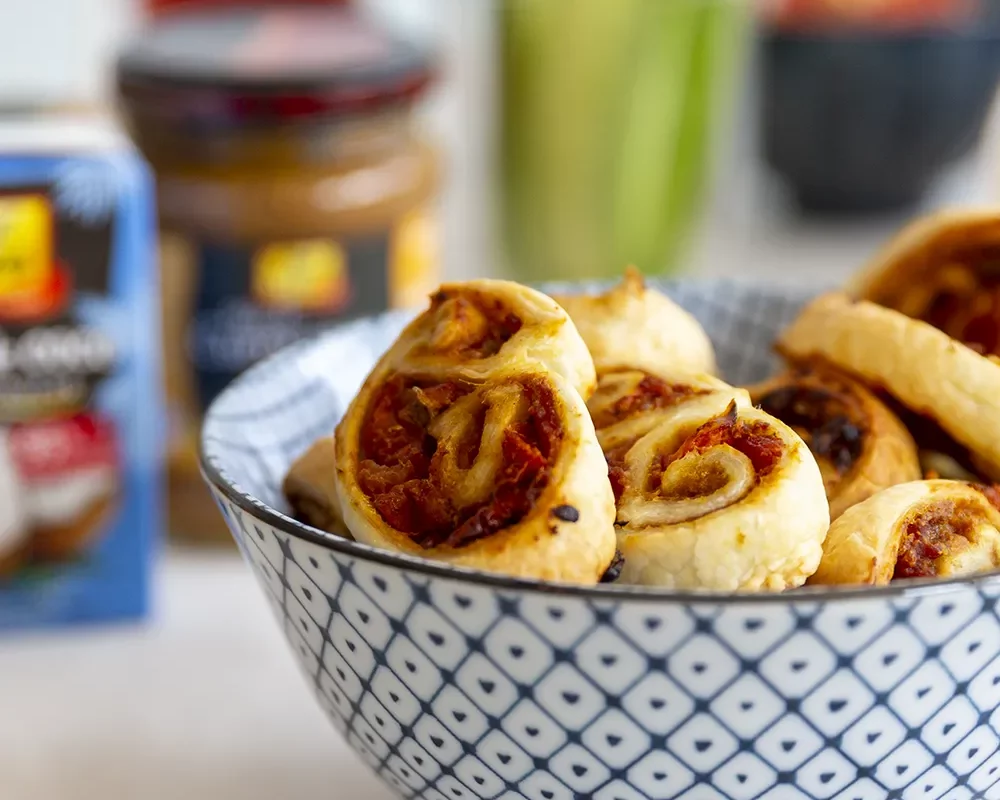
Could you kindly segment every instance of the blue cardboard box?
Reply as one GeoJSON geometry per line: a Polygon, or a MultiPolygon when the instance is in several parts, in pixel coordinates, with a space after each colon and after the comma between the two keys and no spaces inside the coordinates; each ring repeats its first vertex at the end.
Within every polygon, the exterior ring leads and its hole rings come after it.
{"type": "Polygon", "coordinates": [[[116,132],[92,122],[35,119],[14,123],[0,121],[0,630],[139,618],[147,612],[151,555],[161,524],[160,451],[161,417],[159,321],[152,180],[143,162],[116,132]]]}

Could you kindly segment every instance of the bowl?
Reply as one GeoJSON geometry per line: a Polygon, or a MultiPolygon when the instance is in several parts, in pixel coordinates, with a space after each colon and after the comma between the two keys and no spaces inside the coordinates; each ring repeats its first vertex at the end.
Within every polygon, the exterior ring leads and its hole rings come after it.
{"type": "MultiPolygon", "coordinates": [[[[779,800],[919,798],[953,800],[1000,797],[1000,624],[997,617],[1000,577],[845,590],[806,589],[779,595],[680,594],[641,588],[555,585],[479,573],[377,550],[312,529],[291,519],[279,491],[285,469],[315,438],[329,433],[370,367],[406,321],[406,315],[391,314],[356,322],[282,351],[243,375],[219,397],[206,416],[202,442],[202,468],[227,525],[255,574],[318,701],[361,758],[402,796],[435,800],[490,798],[543,800],[683,798],[687,800],[779,800]]],[[[775,367],[769,342],[800,307],[806,296],[737,282],[667,283],[663,288],[705,324],[716,345],[722,372],[735,383],[755,382],[775,367]]]]}
{"type": "Polygon", "coordinates": [[[811,213],[850,214],[889,212],[917,204],[941,170],[969,152],[981,137],[1000,74],[1000,39],[996,20],[991,17],[971,29],[881,33],[873,31],[804,32],[769,29],[761,41],[761,137],[766,161],[788,183],[801,209],[811,213]]]}

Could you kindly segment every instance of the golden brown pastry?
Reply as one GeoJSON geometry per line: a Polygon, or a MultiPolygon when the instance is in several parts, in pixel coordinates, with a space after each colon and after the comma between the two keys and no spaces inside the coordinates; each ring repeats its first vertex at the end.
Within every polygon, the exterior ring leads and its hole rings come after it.
{"type": "Polygon", "coordinates": [[[625,365],[655,371],[661,370],[713,374],[717,369],[712,345],[703,328],[693,316],[660,292],[646,287],[640,273],[633,268],[629,268],[620,284],[602,295],[560,295],[555,298],[569,314],[587,345],[598,371],[625,365]]]}
{"type": "Polygon", "coordinates": [[[825,542],[822,562],[809,584],[855,584],[884,585],[894,580],[969,575],[993,570],[1000,566],[1000,493],[993,487],[946,480],[927,480],[902,484],[889,488],[850,508],[831,525],[825,542]]]}
{"type": "Polygon", "coordinates": [[[594,364],[585,343],[564,310],[548,296],[515,282],[485,279],[443,285],[431,296],[430,307],[407,326],[378,364],[375,371],[384,375],[398,370],[428,378],[455,378],[475,382],[485,380],[490,374],[511,364],[536,364],[565,378],[573,388],[585,397],[591,393],[596,382],[594,364]]]}
{"type": "Polygon", "coordinates": [[[356,540],[393,551],[508,575],[578,583],[596,583],[609,567],[615,554],[614,503],[605,461],[579,388],[593,383],[593,366],[586,348],[563,311],[550,299],[522,286],[477,281],[473,286],[452,286],[434,295],[430,309],[411,325],[373,370],[336,430],[336,487],[344,522],[356,540]],[[522,319],[520,326],[509,323],[506,314],[492,312],[495,301],[515,310],[522,319]]]}
{"type": "Polygon", "coordinates": [[[655,372],[633,367],[603,370],[599,375],[597,388],[586,404],[595,425],[599,442],[606,453],[612,453],[624,446],[630,446],[658,424],[669,419],[681,408],[695,406],[707,416],[722,413],[735,398],[741,408],[751,404],[746,390],[736,388],[713,376],[702,374],[689,374],[679,370],[655,372]]]}
{"type": "Polygon", "coordinates": [[[283,483],[283,493],[297,519],[315,528],[349,538],[341,513],[335,485],[336,472],[335,443],[332,436],[318,440],[292,464],[283,483]]]}
{"type": "Polygon", "coordinates": [[[1000,364],[981,355],[928,324],[866,301],[852,301],[847,295],[836,293],[819,297],[808,305],[794,322],[779,337],[777,349],[792,360],[820,360],[846,372],[870,386],[884,390],[907,409],[927,417],[970,454],[979,471],[993,479],[1000,479],[1000,364]]]}
{"type": "Polygon", "coordinates": [[[908,316],[928,322],[956,339],[985,354],[1000,354],[1000,209],[948,211],[923,218],[904,229],[851,282],[849,290],[852,295],[900,311],[908,316]]]}
{"type": "Polygon", "coordinates": [[[862,384],[830,369],[803,366],[751,388],[750,395],[755,405],[789,425],[806,442],[816,459],[823,476],[832,519],[836,519],[848,508],[887,487],[919,479],[922,475],[916,447],[911,435],[897,417],[862,384]]]}
{"type": "Polygon", "coordinates": [[[617,502],[618,547],[624,559],[620,582],[684,589],[737,590],[777,590],[800,585],[816,569],[829,519],[822,478],[814,460],[800,438],[780,421],[750,406],[748,393],[707,376],[657,375],[634,369],[603,374],[589,407],[606,455],[617,502]]]}

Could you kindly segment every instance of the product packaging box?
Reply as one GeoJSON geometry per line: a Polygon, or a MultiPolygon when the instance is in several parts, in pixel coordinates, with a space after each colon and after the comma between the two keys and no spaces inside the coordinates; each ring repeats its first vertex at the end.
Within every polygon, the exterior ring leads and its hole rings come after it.
{"type": "Polygon", "coordinates": [[[150,560],[160,526],[160,448],[162,429],[159,371],[159,326],[152,181],[142,161],[114,129],[94,121],[43,118],[15,121],[0,118],[0,630],[141,618],[147,611],[150,560]]]}

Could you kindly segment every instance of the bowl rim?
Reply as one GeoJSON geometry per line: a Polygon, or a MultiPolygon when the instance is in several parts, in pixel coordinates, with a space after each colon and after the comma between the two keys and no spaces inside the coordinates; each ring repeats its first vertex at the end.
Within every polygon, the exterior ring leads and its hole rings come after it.
{"type": "MultiPolygon", "coordinates": [[[[639,585],[598,584],[592,585],[564,583],[493,573],[375,547],[312,527],[279,511],[240,488],[216,463],[209,451],[215,437],[211,436],[208,423],[214,410],[225,397],[240,390],[247,377],[267,370],[274,364],[321,346],[325,339],[336,336],[345,326],[403,315],[398,309],[348,320],[285,346],[241,373],[209,404],[198,439],[198,462],[204,480],[242,511],[287,535],[356,559],[423,575],[502,590],[581,598],[596,601],[630,600],[676,605],[718,605],[807,603],[926,597],[991,587],[1000,595],[1000,570],[973,576],[918,579],[882,586],[804,586],[785,592],[746,592],[686,591],[639,585]]],[[[746,279],[681,279],[682,284],[705,283],[716,285],[728,283],[787,294],[788,287],[746,279]]],[[[609,281],[546,283],[544,289],[555,291],[583,285],[596,288],[608,285],[609,281]]],[[[806,298],[825,288],[798,287],[806,298]]],[[[662,288],[678,281],[666,280],[657,282],[662,288]]]]}

